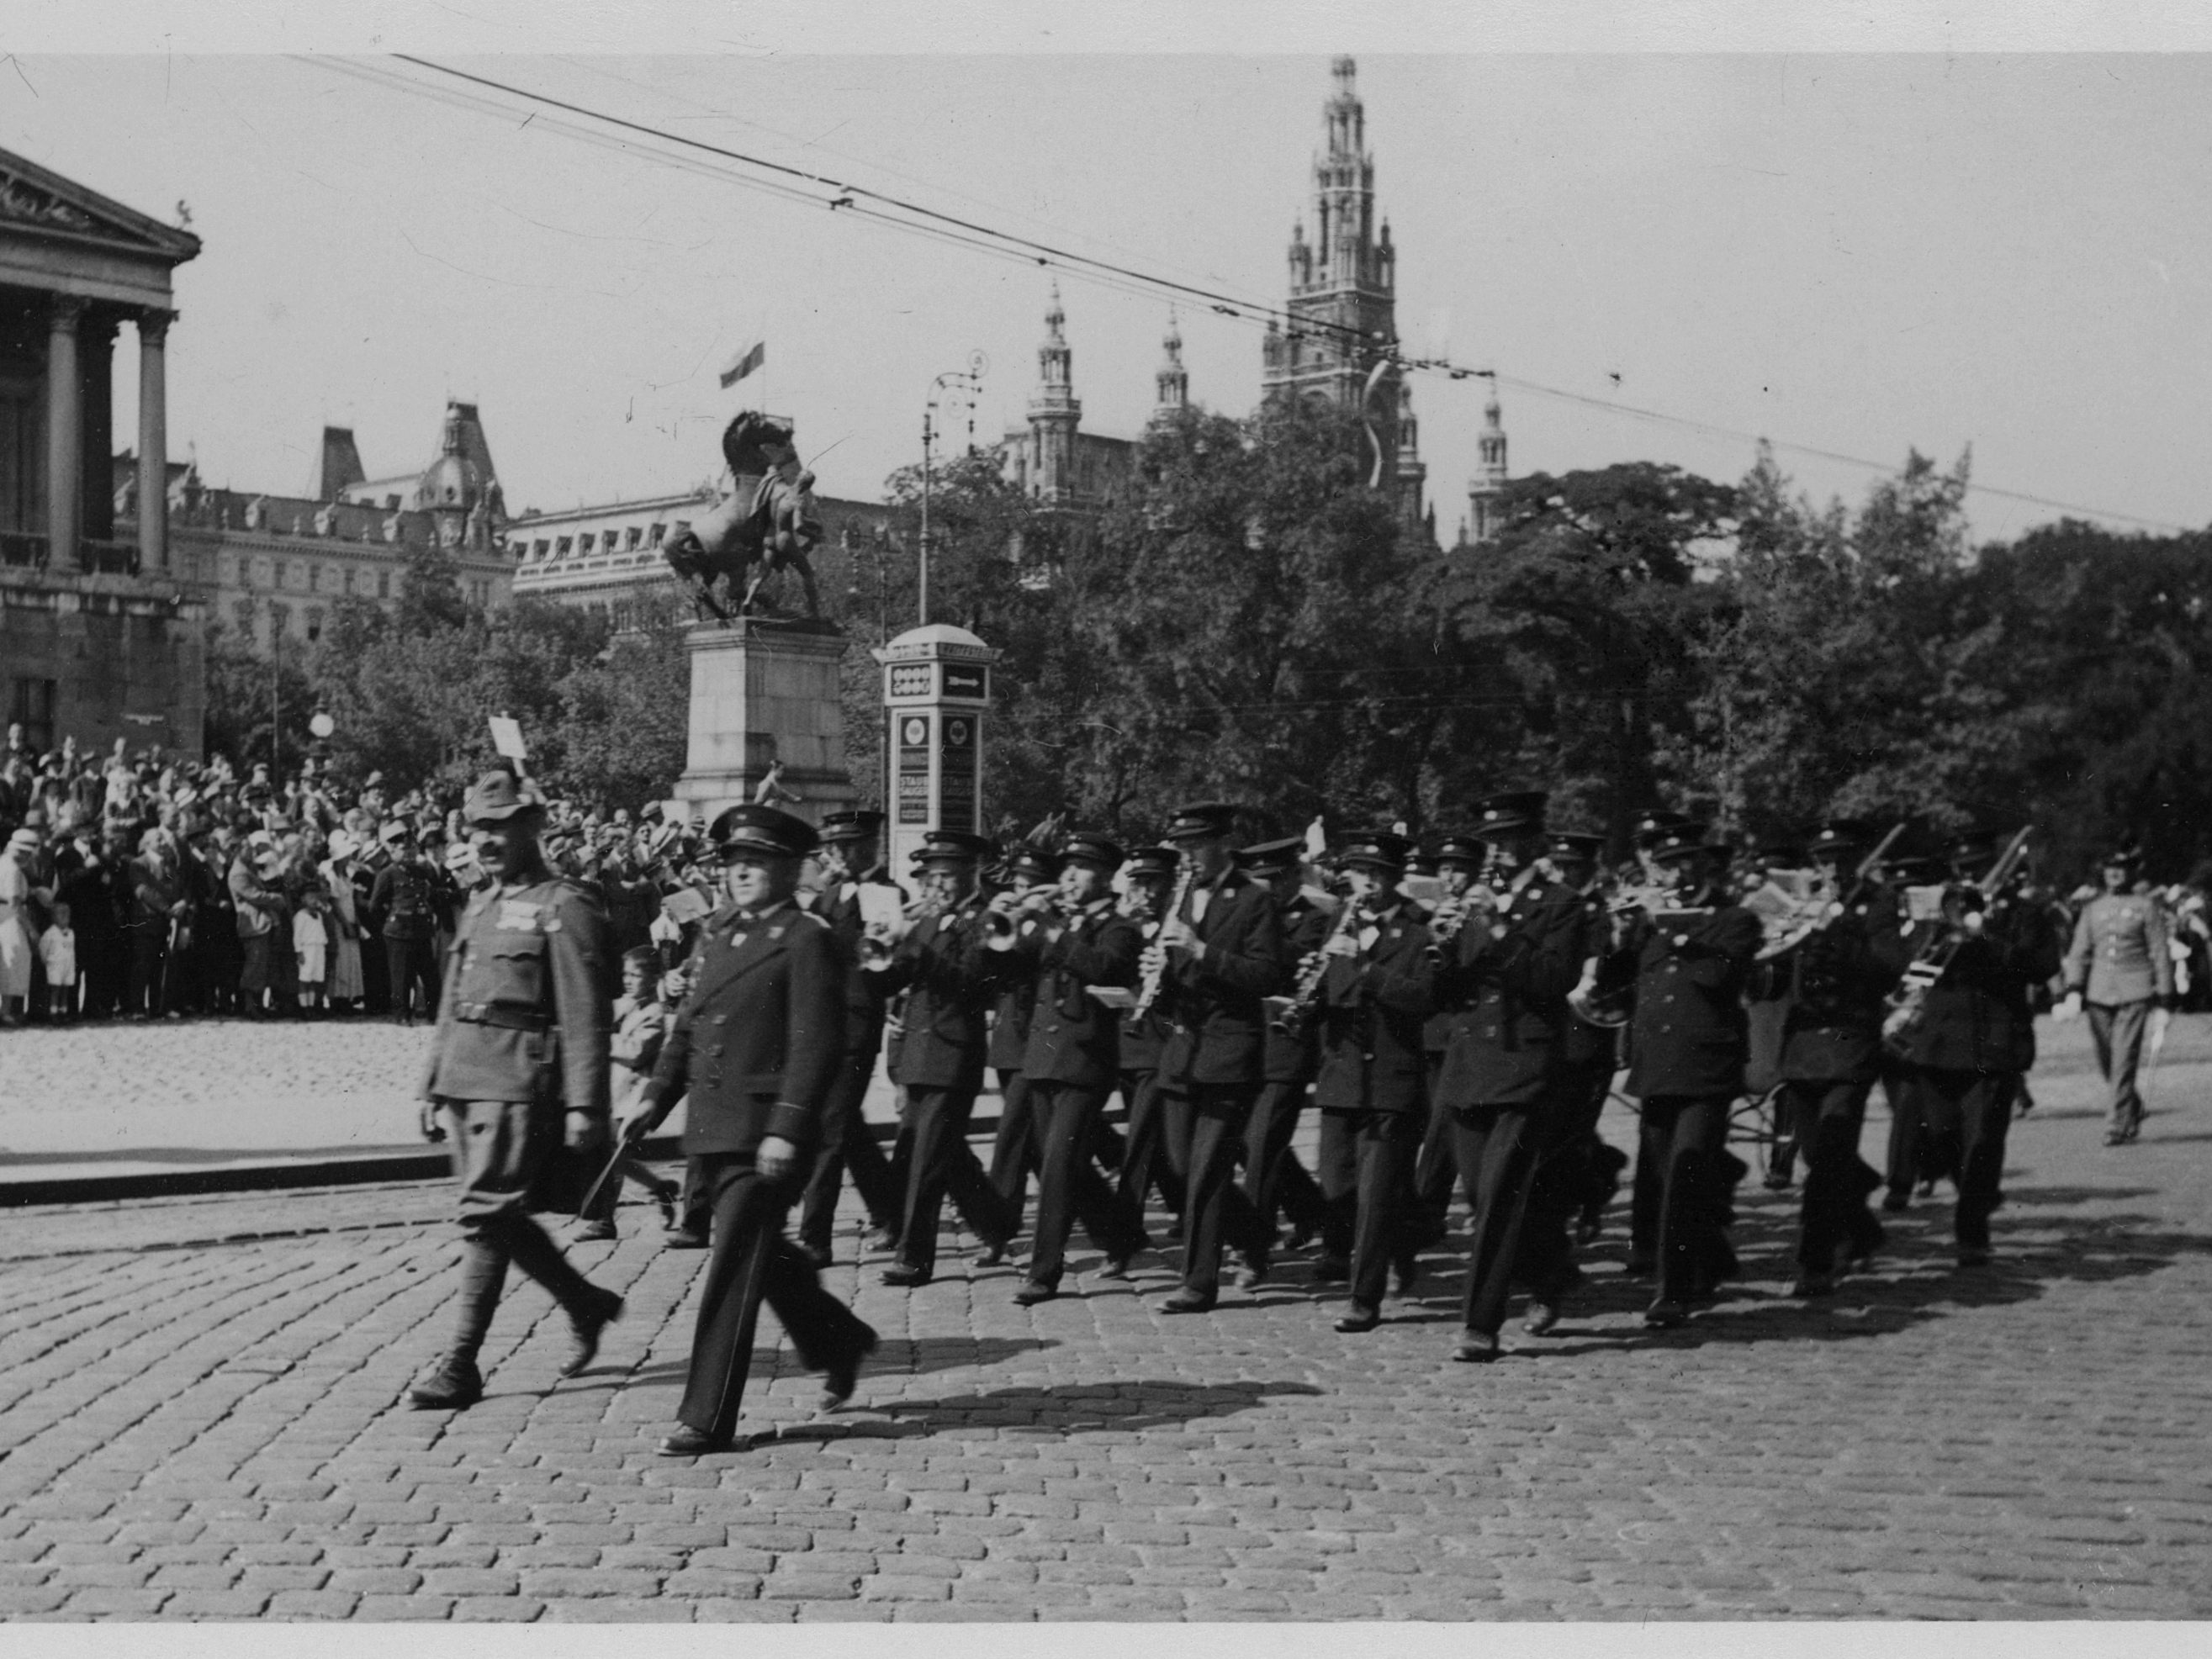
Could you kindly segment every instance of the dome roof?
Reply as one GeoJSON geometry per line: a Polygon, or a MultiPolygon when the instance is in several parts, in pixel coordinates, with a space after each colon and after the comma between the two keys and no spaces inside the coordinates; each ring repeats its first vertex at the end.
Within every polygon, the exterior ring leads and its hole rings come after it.
{"type": "Polygon", "coordinates": [[[458,404],[447,404],[440,455],[420,477],[413,505],[419,509],[469,511],[477,506],[492,480],[487,470],[468,453],[464,441],[462,408],[458,404]]]}

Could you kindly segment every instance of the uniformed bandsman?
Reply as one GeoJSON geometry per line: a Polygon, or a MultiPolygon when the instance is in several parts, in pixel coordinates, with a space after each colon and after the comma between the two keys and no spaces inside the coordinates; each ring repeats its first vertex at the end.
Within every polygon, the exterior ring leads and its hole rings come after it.
{"type": "Polygon", "coordinates": [[[1070,1231],[1079,1215],[1110,1263],[1127,1261],[1145,1243],[1140,1228],[1133,1232],[1111,1188],[1090,1162],[1101,1116],[1116,1081],[1119,1016],[1092,988],[1127,991],[1136,984],[1142,942],[1136,922],[1118,913],[1109,882],[1125,856],[1120,845],[1101,835],[1078,833],[1067,838],[1054,890],[1034,889],[1015,914],[1019,925],[993,933],[988,947],[1008,957],[1033,986],[1027,1044],[1017,1069],[1026,1082],[1041,1180],[1036,1230],[1025,1283],[1014,1299],[1027,1306],[1058,1295],[1070,1231]]]}
{"type": "Polygon", "coordinates": [[[486,773],[468,793],[464,810],[480,864],[494,882],[473,895],[446,964],[436,1031],[420,1090],[427,1114],[441,1114],[459,1187],[463,1286],[450,1348],[410,1389],[411,1405],[424,1409],[464,1409],[483,1398],[483,1380],[477,1364],[510,1262],[548,1290],[568,1316],[574,1337],[561,1374],[573,1376],[591,1363],[605,1327],[623,1313],[623,1298],[581,1277],[532,1217],[565,1145],[583,1158],[606,1147],[612,966],[607,922],[594,896],[550,875],[538,846],[543,808],[505,769],[486,773]]]}
{"type": "Polygon", "coordinates": [[[1665,1328],[1680,1324],[1735,1265],[1720,1222],[1729,1201],[1722,1171],[1731,1109],[1744,1090],[1747,1046],[1744,991],[1763,933],[1758,919],[1723,890],[1728,849],[1707,843],[1703,825],[1691,824],[1664,831],[1645,852],[1650,860],[1674,879],[1672,902],[1633,921],[1621,945],[1636,972],[1627,1091],[1641,1101],[1639,1171],[1648,1170],[1655,1196],[1656,1295],[1644,1315],[1645,1323],[1665,1328]]]}
{"type": "MultiPolygon", "coordinates": [[[[1438,988],[1438,1005],[1424,1026],[1424,1049],[1430,1114],[1416,1164],[1417,1236],[1423,1244],[1440,1240],[1445,1235],[1452,1189],[1457,1175],[1453,1120],[1437,1088],[1457,1012],[1451,1000],[1456,992],[1438,988]]],[[[1455,834],[1444,837],[1437,854],[1437,878],[1442,889],[1441,911],[1448,914],[1474,902],[1491,855],[1487,844],[1472,836],[1455,834]]]]}
{"type": "MultiPolygon", "coordinates": [[[[1268,1278],[1279,1213],[1289,1216],[1295,1239],[1319,1235],[1326,1204],[1313,1176],[1300,1162],[1291,1145],[1318,1067],[1318,1027],[1310,1021],[1291,1024],[1271,1020],[1264,1042],[1262,1083],[1246,1131],[1243,1189],[1254,1213],[1254,1241],[1243,1253],[1236,1281],[1241,1288],[1254,1288],[1268,1278]]],[[[1304,891],[1303,836],[1248,846],[1237,855],[1244,872],[1268,884],[1278,904],[1286,949],[1296,961],[1319,949],[1329,928],[1332,915],[1304,891]]]]}
{"type": "MultiPolygon", "coordinates": [[[[1182,1149],[1170,1146],[1158,1067],[1169,1034],[1164,1008],[1158,1005],[1140,1013],[1133,1008],[1121,1018],[1117,1056],[1118,1086],[1126,1118],[1125,1142],[1115,1194],[1124,1219],[1121,1236],[1143,1243],[1147,1196],[1155,1190],[1166,1207],[1180,1217],[1186,1174],[1182,1149]]],[[[1163,910],[1180,865],[1180,854],[1170,846],[1136,848],[1124,869],[1127,890],[1119,908],[1138,926],[1141,941],[1148,945],[1161,931],[1163,910]]],[[[1126,1259],[1109,1262],[1100,1276],[1126,1279],[1130,1263],[1126,1259]]]]}
{"type": "MultiPolygon", "coordinates": [[[[1030,1175],[1037,1169],[1028,1078],[1023,1065],[1039,988],[1034,971],[1014,971],[1000,983],[993,1010],[988,1061],[997,1075],[1001,1110],[989,1168],[990,1182],[1000,1197],[1010,1234],[1019,1230],[1025,1212],[1030,1175]]],[[[1007,864],[1010,886],[991,900],[991,908],[1011,921],[1011,936],[987,917],[987,940],[995,945],[1005,937],[1035,936],[1042,924],[1034,909],[1024,911],[1024,902],[1032,894],[1050,895],[1060,873],[1060,860],[1052,850],[1025,842],[1015,849],[1007,864]]]]}
{"type": "Polygon", "coordinates": [[[1850,892],[1853,872],[1875,841],[1867,824],[1840,818],[1824,828],[1808,852],[1831,896],[1832,917],[1771,965],[1771,1000],[1784,1004],[1779,1087],[1796,1140],[1807,1159],[1793,1293],[1808,1297],[1828,1295],[1846,1269],[1874,1253],[1884,1235],[1867,1201],[1881,1180],[1858,1152],[1868,1097],[1879,1073],[1886,1001],[1909,957],[1899,930],[1897,895],[1876,880],[1850,892]]]}
{"type": "Polygon", "coordinates": [[[1351,890],[1346,925],[1334,927],[1322,951],[1328,963],[1320,987],[1321,1054],[1314,1098],[1322,1115],[1319,1175],[1328,1212],[1323,1237],[1329,1255],[1349,1261],[1350,1304],[1334,1328],[1352,1334],[1376,1327],[1392,1266],[1405,1254],[1414,1158],[1426,1118],[1422,1027],[1433,1006],[1435,967],[1430,950],[1431,934],[1398,888],[1411,842],[1386,830],[1350,837],[1340,855],[1351,890]]]}
{"type": "Polygon", "coordinates": [[[696,1159],[712,1218],[711,1245],[678,1425],[658,1446],[661,1455],[690,1457],[732,1445],[762,1300],[768,1300],[806,1367],[823,1371],[825,1407],[848,1399],[877,1334],[822,1287],[815,1265],[781,1231],[844,1056],[845,961],[830,924],[793,902],[802,861],[819,843],[812,826],[772,806],[747,805],[727,808],[708,830],[722,868],[724,904],[708,920],[695,974],[651,1079],[625,1115],[624,1133],[659,1123],[679,1098],[688,1099],[684,1151],[696,1159]]]}
{"type": "Polygon", "coordinates": [[[2136,1079],[2148,1033],[2154,1053],[2161,1045],[2174,994],[2173,966],[2170,946],[2173,928],[2163,904],[2154,893],[2137,890],[2142,854],[2131,845],[2114,848],[2101,865],[2102,892],[2086,904],[2078,916],[2063,966],[2066,995],[2057,1017],[2070,1020],[2086,1007],[2097,1059],[2109,1091],[2105,1145],[2132,1144],[2139,1135],[2144,1105],[2136,1079]]]}
{"type": "Polygon", "coordinates": [[[1161,1305],[1165,1314],[1201,1313],[1215,1306],[1224,1245],[1255,1246],[1255,1220],[1234,1179],[1236,1161],[1262,1079],[1267,1016],[1263,1000],[1288,984],[1291,967],[1272,893],[1266,885],[1236,870],[1231,840],[1235,808],[1207,801],[1181,807],[1171,820],[1166,836],[1194,868],[1194,884],[1177,914],[1167,917],[1146,955],[1159,966],[1171,1031],[1162,1054],[1158,1077],[1170,1121],[1179,1114],[1191,1126],[1184,1206],[1185,1247],[1182,1285],[1161,1305]]]}

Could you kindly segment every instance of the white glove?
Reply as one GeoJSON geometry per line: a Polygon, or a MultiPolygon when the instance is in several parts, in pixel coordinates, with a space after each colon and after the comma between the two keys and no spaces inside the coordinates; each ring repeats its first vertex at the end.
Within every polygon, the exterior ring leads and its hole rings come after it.
{"type": "Polygon", "coordinates": [[[2079,1016],[2082,1006],[2082,994],[2077,990],[2068,993],[2054,1010],[2053,1016],[2055,1020],[2060,1022],[2069,1021],[2079,1016]]]}

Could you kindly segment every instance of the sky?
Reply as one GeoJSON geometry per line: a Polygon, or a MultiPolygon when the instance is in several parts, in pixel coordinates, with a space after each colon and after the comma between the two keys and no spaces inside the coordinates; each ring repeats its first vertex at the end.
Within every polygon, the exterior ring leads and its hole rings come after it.
{"type": "MultiPolygon", "coordinates": [[[[2212,138],[2212,55],[1414,53],[1361,49],[1357,64],[1379,201],[1398,247],[1398,323],[1409,350],[1498,372],[1515,474],[1656,459],[1732,481],[1753,463],[1752,434],[1895,468],[1913,447],[1948,465],[1971,445],[1977,483],[2180,527],[2212,524],[2212,216],[2203,210],[2212,138]],[[1573,398],[1620,402],[1701,425],[1667,423],[1595,408],[1573,398]]],[[[167,222],[185,202],[204,250],[176,276],[181,317],[169,336],[169,433],[211,483],[259,492],[308,493],[324,423],[352,426],[373,477],[428,465],[447,396],[478,403],[511,511],[676,491],[714,474],[718,428],[742,405],[792,415],[826,495],[872,499],[919,447],[934,377],[988,356],[975,426],[988,439],[1018,422],[1035,381],[1052,272],[769,195],[713,164],[499,94],[465,108],[435,70],[374,55],[297,57],[27,54],[0,64],[0,144],[167,222]],[[756,337],[767,341],[766,372],[725,392],[715,373],[756,337]]],[[[408,41],[434,61],[1260,303],[1280,303],[1291,226],[1310,215],[1311,166],[1330,86],[1328,51],[1224,53],[471,55],[408,41]]],[[[1059,275],[1085,428],[1133,436],[1150,410],[1170,301],[1059,275]]],[[[1447,544],[1464,516],[1485,383],[1422,374],[1413,381],[1431,501],[1447,544]]],[[[1179,312],[1194,399],[1242,414],[1259,396],[1261,330],[1199,304],[1179,312]]],[[[1782,447],[1782,465],[1814,496],[1859,500],[1878,471],[1782,447]]],[[[2012,537],[2060,511],[1978,492],[1969,507],[1978,537],[2012,537]]],[[[135,432],[135,349],[118,344],[117,432],[135,432]]],[[[969,414],[947,401],[939,416],[963,442],[969,414]]]]}

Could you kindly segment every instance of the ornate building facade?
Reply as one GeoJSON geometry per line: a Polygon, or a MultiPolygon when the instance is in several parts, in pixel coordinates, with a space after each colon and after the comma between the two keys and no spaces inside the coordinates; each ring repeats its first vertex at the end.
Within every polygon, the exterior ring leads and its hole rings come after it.
{"type": "MultiPolygon", "coordinates": [[[[54,748],[66,737],[100,748],[118,738],[192,754],[200,750],[204,702],[204,608],[177,566],[162,517],[138,524],[118,520],[106,459],[112,443],[113,346],[123,323],[137,333],[140,453],[166,453],[166,339],[175,313],[172,272],[199,253],[199,240],[22,158],[0,151],[0,717],[21,726],[32,748],[54,748]]],[[[158,490],[161,476],[149,463],[144,487],[158,490]]]]}

